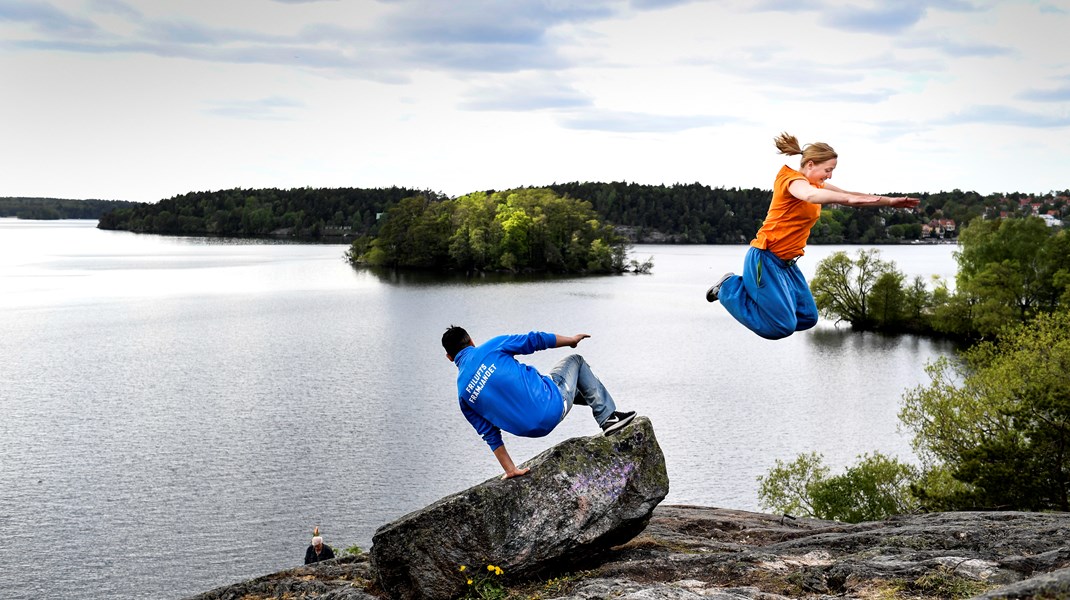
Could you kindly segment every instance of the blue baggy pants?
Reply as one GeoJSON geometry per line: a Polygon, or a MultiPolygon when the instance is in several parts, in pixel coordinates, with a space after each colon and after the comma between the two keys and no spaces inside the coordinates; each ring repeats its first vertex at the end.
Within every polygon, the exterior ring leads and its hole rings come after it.
{"type": "Polygon", "coordinates": [[[718,300],[736,320],[762,337],[768,339],[781,339],[795,332],[811,328],[818,322],[818,310],[806,281],[797,265],[787,263],[769,251],[750,247],[746,257],[742,276],[733,276],[723,283],[718,294],[718,300]]]}

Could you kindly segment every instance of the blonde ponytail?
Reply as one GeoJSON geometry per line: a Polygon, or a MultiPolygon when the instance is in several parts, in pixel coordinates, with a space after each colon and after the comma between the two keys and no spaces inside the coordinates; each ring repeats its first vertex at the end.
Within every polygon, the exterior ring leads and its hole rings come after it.
{"type": "Polygon", "coordinates": [[[803,154],[796,137],[791,135],[786,132],[782,132],[780,135],[773,139],[779,154],[790,155],[788,156],[794,155],[803,154]]]}
{"type": "Polygon", "coordinates": [[[773,139],[779,154],[790,155],[802,155],[800,162],[800,168],[804,167],[808,162],[812,161],[816,164],[820,164],[829,160],[838,158],[837,154],[831,146],[822,142],[813,143],[801,148],[796,137],[784,132],[773,139]]]}

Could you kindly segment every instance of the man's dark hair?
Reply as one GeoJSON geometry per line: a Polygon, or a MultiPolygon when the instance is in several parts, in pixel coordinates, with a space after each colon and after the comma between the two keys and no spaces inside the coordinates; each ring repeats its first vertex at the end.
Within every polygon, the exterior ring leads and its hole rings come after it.
{"type": "Polygon", "coordinates": [[[448,355],[452,357],[457,355],[461,350],[471,344],[471,339],[467,331],[460,326],[451,325],[445,332],[442,337],[442,345],[448,355]]]}

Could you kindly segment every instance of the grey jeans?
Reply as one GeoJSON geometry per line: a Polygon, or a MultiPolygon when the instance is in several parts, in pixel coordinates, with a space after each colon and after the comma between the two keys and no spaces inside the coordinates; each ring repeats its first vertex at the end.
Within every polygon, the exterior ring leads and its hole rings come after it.
{"type": "Polygon", "coordinates": [[[562,415],[562,421],[574,404],[586,405],[591,408],[595,419],[600,426],[608,419],[616,409],[614,400],[599,379],[594,375],[589,366],[581,355],[573,354],[562,359],[558,364],[554,366],[549,375],[558,387],[561,393],[564,405],[562,415]]]}

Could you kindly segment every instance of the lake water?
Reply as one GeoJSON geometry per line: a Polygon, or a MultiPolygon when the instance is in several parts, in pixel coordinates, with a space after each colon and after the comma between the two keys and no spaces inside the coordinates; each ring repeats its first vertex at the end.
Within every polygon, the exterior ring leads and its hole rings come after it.
{"type": "MultiPolygon", "coordinates": [[[[438,340],[448,324],[464,325],[478,342],[498,334],[542,330],[593,335],[578,347],[619,403],[650,418],[666,457],[671,487],[665,502],[758,510],[756,476],[802,452],[821,451],[836,473],[861,453],[877,451],[913,461],[908,437],[898,432],[897,414],[904,390],[925,382],[924,365],[953,348],[927,339],[858,334],[828,322],[781,341],[765,341],[736,324],[720,306],[704,301],[705,289],[725,271],[741,269],[745,246],[636,246],[633,257],[654,259],[653,274],[508,282],[382,276],[351,268],[343,259],[344,246],[169,237],[100,231],[92,221],[0,222],[0,598],[178,598],[300,564],[315,524],[333,547],[368,546],[376,527],[501,472],[493,456],[456,408],[454,367],[445,357],[438,340]]],[[[880,247],[906,274],[954,276],[953,245],[880,247]]],[[[506,445],[518,463],[565,439],[599,432],[588,410],[578,406],[552,435],[535,440],[506,436],[506,445]]],[[[821,257],[852,247],[811,246],[800,265],[809,278],[821,257]]],[[[557,348],[523,358],[545,371],[571,350],[557,348]]]]}

